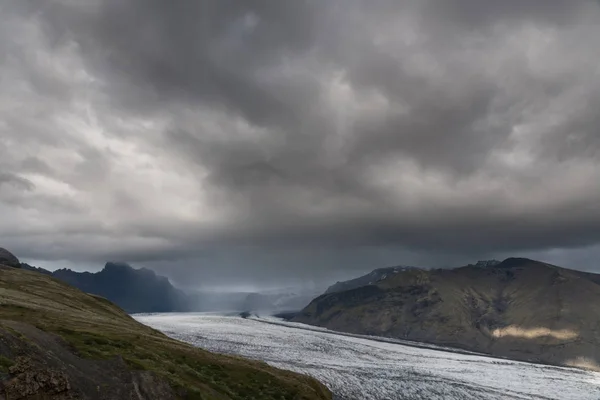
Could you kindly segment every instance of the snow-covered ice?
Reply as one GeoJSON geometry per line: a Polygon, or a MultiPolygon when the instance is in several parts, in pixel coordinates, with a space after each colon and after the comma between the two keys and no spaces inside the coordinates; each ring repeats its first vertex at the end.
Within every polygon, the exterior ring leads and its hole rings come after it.
{"type": "Polygon", "coordinates": [[[274,366],[311,375],[327,385],[339,400],[454,399],[549,399],[600,400],[600,373],[499,359],[471,354],[464,354],[379,341],[366,338],[343,335],[298,324],[290,324],[271,318],[244,319],[240,317],[193,313],[141,314],[133,316],[139,321],[157,329],[172,337],[215,352],[234,354],[265,361],[274,366]]]}

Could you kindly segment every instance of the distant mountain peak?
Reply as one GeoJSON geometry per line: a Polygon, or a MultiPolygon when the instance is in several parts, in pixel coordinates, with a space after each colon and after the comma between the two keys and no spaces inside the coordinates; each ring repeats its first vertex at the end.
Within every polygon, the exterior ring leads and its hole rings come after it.
{"type": "Polygon", "coordinates": [[[536,264],[544,264],[540,262],[526,258],[518,257],[510,257],[498,264],[498,267],[503,268],[509,268],[522,267],[527,265],[536,264]]]}
{"type": "Polygon", "coordinates": [[[70,284],[84,291],[104,297],[114,302],[129,312],[154,312],[187,311],[189,307],[189,300],[186,294],[173,286],[166,277],[157,275],[154,271],[145,268],[137,269],[126,263],[113,261],[106,263],[105,267],[100,271],[92,273],[88,272],[77,272],[65,269],[54,271],[53,276],[70,284]]]}
{"type": "Polygon", "coordinates": [[[545,265],[544,263],[530,259],[521,257],[510,257],[503,261],[495,260],[496,259],[488,260],[481,260],[474,264],[467,265],[473,267],[486,268],[490,268],[494,267],[501,268],[512,268],[523,267],[529,265],[545,265]]]}
{"type": "Polygon", "coordinates": [[[125,262],[115,261],[110,261],[105,264],[104,269],[125,270],[133,270],[133,267],[129,264],[125,262]]]}
{"type": "Polygon", "coordinates": [[[373,284],[389,278],[401,272],[409,270],[420,269],[416,267],[406,266],[399,265],[401,266],[378,268],[363,276],[346,281],[338,282],[327,289],[325,293],[329,293],[340,292],[357,288],[363,286],[373,284]]]}
{"type": "Polygon", "coordinates": [[[493,259],[494,260],[481,260],[474,264],[475,267],[483,267],[481,268],[490,267],[494,267],[499,265],[500,263],[501,265],[501,261],[493,259]]]}
{"type": "Polygon", "coordinates": [[[1,264],[13,267],[20,267],[20,262],[18,258],[13,254],[7,250],[3,248],[0,248],[0,264],[1,264]]]}
{"type": "Polygon", "coordinates": [[[144,268],[134,268],[129,264],[125,262],[115,261],[111,261],[106,263],[101,273],[109,274],[130,275],[143,276],[150,279],[155,279],[159,281],[169,281],[166,277],[157,275],[152,269],[144,268]]]}

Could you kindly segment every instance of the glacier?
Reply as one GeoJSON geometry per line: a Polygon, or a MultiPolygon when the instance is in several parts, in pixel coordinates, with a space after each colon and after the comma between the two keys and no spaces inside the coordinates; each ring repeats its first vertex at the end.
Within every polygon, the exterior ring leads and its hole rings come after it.
{"type": "Polygon", "coordinates": [[[600,400],[600,373],[574,369],[514,361],[430,346],[414,346],[409,343],[376,340],[368,337],[337,333],[301,324],[288,323],[273,317],[244,319],[238,316],[203,313],[166,313],[162,314],[138,314],[133,316],[138,321],[161,331],[171,337],[214,352],[237,355],[264,361],[273,366],[313,376],[329,387],[337,400],[350,400],[511,399],[535,399],[600,400]]]}

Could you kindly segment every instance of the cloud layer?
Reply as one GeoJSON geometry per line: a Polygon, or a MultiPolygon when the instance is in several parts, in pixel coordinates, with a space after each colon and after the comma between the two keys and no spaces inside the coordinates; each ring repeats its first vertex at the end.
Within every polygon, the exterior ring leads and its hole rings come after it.
{"type": "Polygon", "coordinates": [[[91,263],[113,258],[156,265],[183,266],[173,276],[219,277],[244,270],[243,277],[313,275],[364,263],[412,261],[440,265],[484,255],[531,253],[558,259],[593,261],[571,266],[594,270],[600,232],[600,58],[595,41],[600,35],[600,5],[593,1],[533,0],[364,1],[344,0],[277,2],[268,1],[66,0],[28,1],[6,0],[0,4],[0,211],[2,244],[29,259],[91,263]]]}

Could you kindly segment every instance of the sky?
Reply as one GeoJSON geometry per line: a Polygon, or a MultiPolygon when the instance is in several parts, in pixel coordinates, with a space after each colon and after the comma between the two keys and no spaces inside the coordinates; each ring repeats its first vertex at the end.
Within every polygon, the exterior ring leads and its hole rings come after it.
{"type": "Polygon", "coordinates": [[[0,245],[40,267],[97,270],[109,259],[155,269],[182,286],[270,285],[330,281],[387,265],[453,267],[483,259],[528,256],[572,268],[600,272],[600,55],[600,2],[580,0],[301,0],[295,1],[237,0],[0,0],[0,245]]]}

